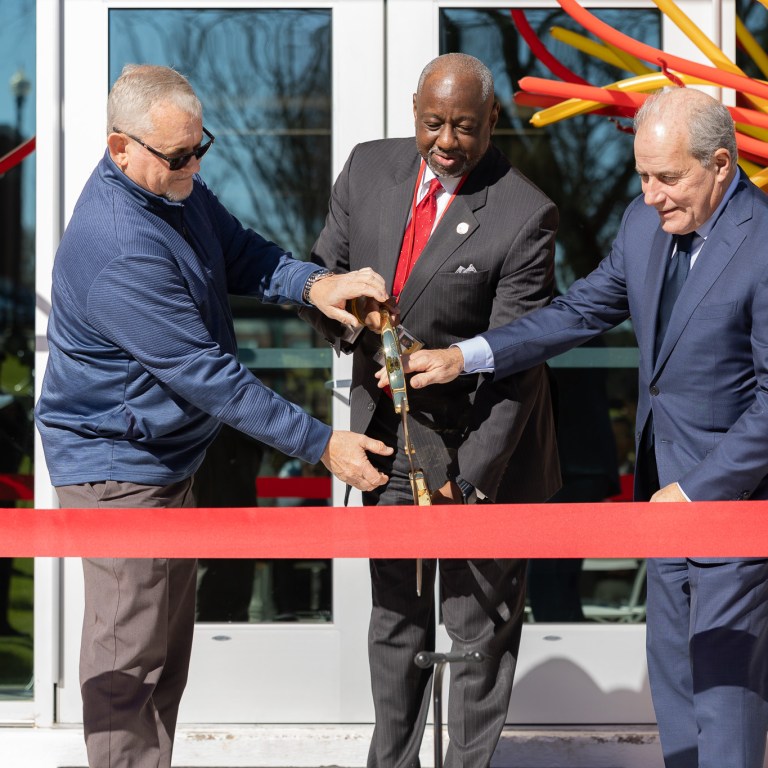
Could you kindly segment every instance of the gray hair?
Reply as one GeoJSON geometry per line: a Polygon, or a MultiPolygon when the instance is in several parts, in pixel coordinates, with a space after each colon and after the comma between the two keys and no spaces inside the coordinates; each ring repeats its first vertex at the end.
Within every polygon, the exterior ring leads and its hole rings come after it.
{"type": "Polygon", "coordinates": [[[685,126],[688,136],[689,153],[705,167],[710,167],[715,153],[718,149],[725,148],[729,153],[732,161],[735,165],[737,158],[737,150],[734,122],[727,108],[720,102],[701,91],[691,88],[670,87],[649,96],[637,112],[634,121],[635,133],[648,122],[661,122],[669,117],[685,126]]]}
{"type": "Polygon", "coordinates": [[[155,128],[151,116],[152,108],[160,102],[170,102],[187,114],[202,121],[202,106],[191,85],[185,77],[173,69],[166,66],[127,64],[110,90],[107,106],[107,133],[111,133],[114,127],[129,133],[142,134],[151,133],[155,128]]]}
{"type": "Polygon", "coordinates": [[[447,68],[454,72],[464,75],[474,76],[481,85],[482,102],[494,94],[494,83],[493,76],[489,68],[478,59],[470,55],[461,53],[448,53],[435,58],[426,65],[421,74],[418,83],[417,92],[421,92],[423,85],[427,78],[435,72],[447,68]]]}

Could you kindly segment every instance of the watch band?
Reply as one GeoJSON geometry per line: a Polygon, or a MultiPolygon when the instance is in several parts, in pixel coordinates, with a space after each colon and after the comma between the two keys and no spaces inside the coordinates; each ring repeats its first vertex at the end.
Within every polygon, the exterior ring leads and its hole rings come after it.
{"type": "Polygon", "coordinates": [[[320,279],[333,275],[333,271],[326,269],[319,269],[311,274],[305,283],[302,294],[302,300],[307,304],[312,305],[309,296],[312,286],[320,279]]]}
{"type": "Polygon", "coordinates": [[[475,504],[478,498],[476,489],[473,485],[459,474],[452,478],[460,490],[465,504],[475,504]]]}

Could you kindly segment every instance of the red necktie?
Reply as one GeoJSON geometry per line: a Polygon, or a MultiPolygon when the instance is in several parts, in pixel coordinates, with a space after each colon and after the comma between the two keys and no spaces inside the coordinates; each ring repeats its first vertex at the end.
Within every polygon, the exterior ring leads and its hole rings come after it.
{"type": "Polygon", "coordinates": [[[393,296],[398,297],[415,263],[430,237],[436,217],[437,210],[436,193],[442,189],[441,181],[437,178],[433,178],[426,194],[418,204],[405,232],[392,289],[393,296]]]}

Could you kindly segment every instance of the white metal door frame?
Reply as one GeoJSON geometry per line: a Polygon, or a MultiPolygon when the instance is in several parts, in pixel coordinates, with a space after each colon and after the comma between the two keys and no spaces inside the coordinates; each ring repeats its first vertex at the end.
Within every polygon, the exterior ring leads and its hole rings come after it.
{"type": "MultiPolygon", "coordinates": [[[[650,698],[645,659],[645,624],[525,624],[508,721],[515,723],[652,723],[655,719],[650,698]]],[[[397,55],[387,57],[387,136],[401,136],[413,133],[412,93],[424,64],[439,53],[439,13],[442,8],[556,8],[553,0],[387,0],[387,36],[390,41],[397,40],[397,55]]],[[[733,0],[678,0],[678,5],[720,46],[725,39],[732,42],[723,49],[729,55],[734,56],[735,25],[733,0]]],[[[680,30],[664,16],[662,27],[663,47],[689,59],[709,63],[680,30]]],[[[582,0],[581,4],[591,9],[612,8],[656,8],[649,0],[582,0]]],[[[437,636],[438,647],[449,648],[450,642],[442,625],[437,636]]]]}
{"type": "MultiPolygon", "coordinates": [[[[264,625],[197,625],[191,672],[180,715],[181,722],[348,722],[372,720],[370,697],[363,682],[367,675],[365,637],[370,598],[360,586],[366,584],[367,568],[363,561],[343,560],[334,562],[334,622],[327,625],[276,624],[264,625]]],[[[103,152],[105,107],[108,88],[108,12],[114,8],[171,8],[178,3],[93,0],[67,0],[63,7],[63,105],[61,142],[50,150],[54,159],[61,156],[62,195],[49,201],[53,214],[62,209],[62,221],[67,222],[84,183],[103,152]]],[[[354,143],[382,136],[384,123],[383,64],[383,0],[342,1],[234,0],[227,8],[329,8],[332,12],[333,119],[332,144],[334,177],[354,143]]],[[[61,636],[61,670],[48,669],[57,684],[57,720],[63,723],[78,723],[82,717],[77,671],[82,605],[82,576],[78,559],[66,559],[61,566],[64,599],[61,636]]],[[[42,453],[38,453],[39,506],[57,506],[44,469],[42,453]]],[[[42,253],[37,272],[49,276],[53,257],[42,253]]],[[[177,4],[180,9],[206,8],[212,4],[194,0],[177,4]]],[[[49,298],[51,285],[42,278],[38,290],[49,298]]],[[[336,377],[349,376],[343,364],[336,377]]],[[[333,417],[342,420],[342,411],[333,417]]]]}
{"type": "MultiPolygon", "coordinates": [[[[37,174],[38,180],[37,213],[38,373],[43,371],[46,359],[44,340],[53,253],[82,185],[103,151],[103,116],[107,90],[107,13],[110,8],[174,7],[175,0],[161,2],[101,0],[38,0],[37,174]]],[[[211,680],[222,679],[222,669],[241,671],[261,659],[266,661],[258,688],[234,686],[232,708],[266,698],[274,714],[275,692],[285,688],[288,664],[303,659],[296,676],[305,700],[311,687],[323,688],[324,710],[318,718],[310,705],[300,712],[292,699],[290,721],[371,722],[365,637],[370,599],[365,561],[337,560],[334,565],[334,624],[321,627],[298,627],[287,637],[271,626],[227,626],[233,640],[217,644],[227,652],[209,651],[222,627],[211,625],[197,631],[191,681],[181,714],[187,722],[217,722],[219,718],[210,714],[211,680]],[[289,652],[283,666],[271,661],[270,648],[289,652]],[[242,639],[242,653],[232,650],[242,639]]],[[[329,7],[333,9],[333,176],[337,174],[354,143],[382,136],[410,135],[413,129],[410,97],[423,64],[438,52],[439,7],[510,7],[510,2],[440,2],[436,0],[373,0],[309,2],[231,0],[228,7],[329,7]]],[[[584,722],[644,722],[650,711],[644,667],[642,626],[526,625],[511,714],[513,722],[576,722],[564,682],[573,679],[584,722]],[[631,718],[617,706],[624,692],[632,693],[631,718]],[[599,717],[607,703],[615,718],[599,717]]],[[[80,718],[77,666],[82,588],[78,561],[38,558],[35,577],[35,704],[0,703],[0,720],[27,720],[43,726],[54,723],[54,687],[59,686],[58,721],[76,723],[80,718]]],[[[679,4],[719,43],[733,56],[734,0],[679,0],[679,4]]],[[[36,449],[36,507],[56,507],[39,442],[36,449]]],[[[704,58],[673,25],[664,23],[665,48],[697,60],[704,58]]],[[[334,397],[334,424],[341,429],[349,425],[348,408],[334,397]]],[[[590,7],[652,7],[641,0],[610,2],[599,0],[590,7]]],[[[334,379],[349,379],[351,367],[348,358],[334,361],[334,379]]],[[[259,709],[247,713],[247,721],[269,722],[275,715],[259,709]]],[[[549,0],[531,0],[514,7],[553,6],[549,0]]],[[[178,8],[207,7],[201,0],[185,0],[178,8]]],[[[343,486],[334,483],[334,503],[342,504],[343,486]]],[[[445,648],[448,640],[441,632],[439,642],[445,648]]]]}

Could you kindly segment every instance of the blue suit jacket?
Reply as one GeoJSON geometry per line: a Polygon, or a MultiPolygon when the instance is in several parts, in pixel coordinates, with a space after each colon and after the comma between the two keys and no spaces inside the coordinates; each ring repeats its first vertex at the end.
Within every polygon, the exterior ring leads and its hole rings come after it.
{"type": "MultiPolygon", "coordinates": [[[[590,275],[574,284],[565,296],[514,323],[483,333],[494,354],[496,376],[503,376],[549,358],[631,318],[639,348],[639,392],[636,438],[638,442],[652,414],[660,486],[677,481],[691,500],[768,499],[768,198],[742,174],[735,193],[719,216],[692,269],[675,306],[658,358],[654,362],[653,347],[665,260],[671,252],[672,238],[660,229],[658,214],[638,197],[629,205],[610,253],[590,275]]],[[[638,450],[637,478],[644,475],[643,457],[638,450]]],[[[648,496],[636,481],[636,499],[645,500],[648,496]]]]}

